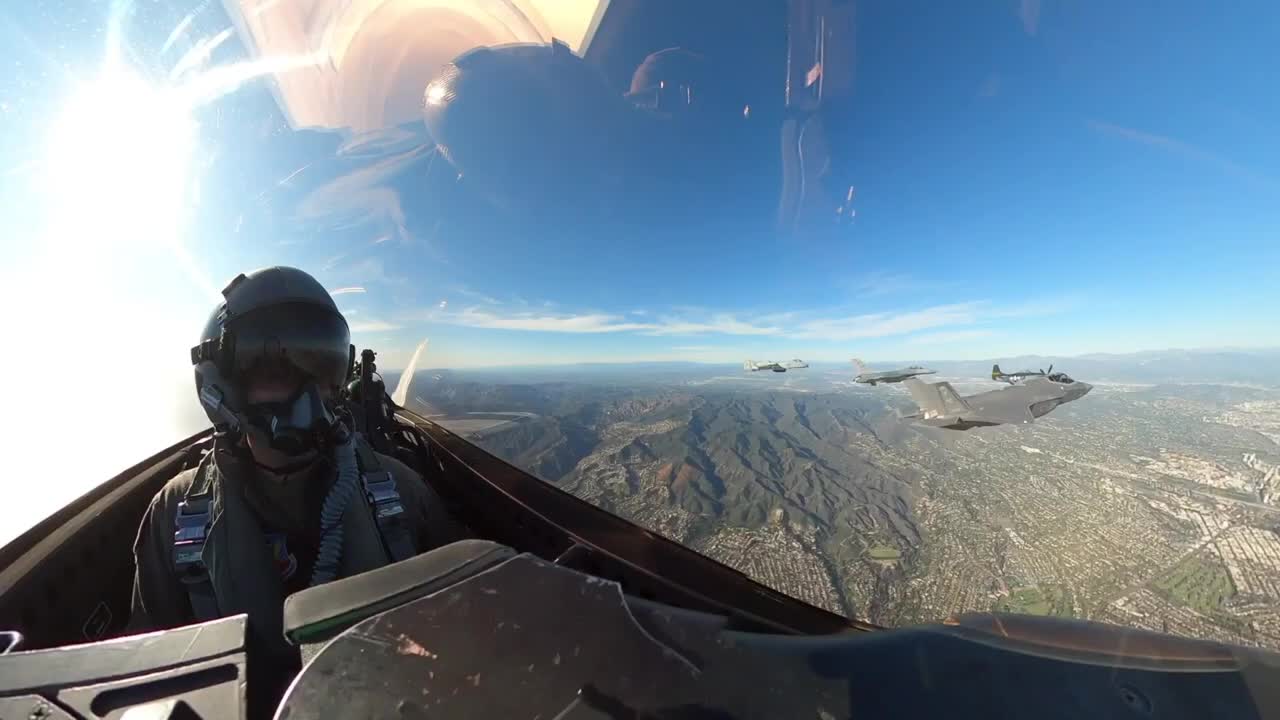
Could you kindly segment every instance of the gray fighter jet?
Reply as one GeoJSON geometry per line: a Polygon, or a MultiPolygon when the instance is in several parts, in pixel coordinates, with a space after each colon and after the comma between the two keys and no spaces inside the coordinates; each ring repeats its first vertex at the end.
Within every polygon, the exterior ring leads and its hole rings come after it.
{"type": "Polygon", "coordinates": [[[808,364],[798,359],[793,359],[784,363],[775,361],[758,362],[751,360],[744,361],[744,370],[748,370],[754,372],[764,370],[768,370],[779,373],[783,373],[790,369],[798,369],[809,368],[808,364]]]}
{"type": "Polygon", "coordinates": [[[1055,373],[1042,377],[1035,377],[1014,386],[963,397],[947,382],[927,383],[913,377],[904,382],[922,412],[904,417],[919,424],[961,431],[982,426],[1030,423],[1062,404],[1082,397],[1092,389],[1091,385],[1073,380],[1064,373],[1055,373]]]}
{"type": "Polygon", "coordinates": [[[854,379],[856,383],[870,384],[874,386],[880,383],[896,383],[918,375],[931,374],[937,372],[920,366],[911,366],[894,370],[878,371],[869,371],[862,361],[858,358],[853,358],[852,362],[858,372],[854,379]]]}

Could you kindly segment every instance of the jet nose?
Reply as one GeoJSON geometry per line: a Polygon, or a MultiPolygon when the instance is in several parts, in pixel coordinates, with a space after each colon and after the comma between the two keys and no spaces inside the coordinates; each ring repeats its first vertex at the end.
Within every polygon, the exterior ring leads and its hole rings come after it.
{"type": "Polygon", "coordinates": [[[1078,381],[1074,383],[1073,392],[1073,399],[1077,399],[1089,393],[1094,387],[1090,384],[1078,381]]]}

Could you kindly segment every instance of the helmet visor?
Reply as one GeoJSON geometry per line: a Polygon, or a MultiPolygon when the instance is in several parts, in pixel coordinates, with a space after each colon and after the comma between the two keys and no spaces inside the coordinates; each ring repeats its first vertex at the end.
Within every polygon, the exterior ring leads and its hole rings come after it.
{"type": "Polygon", "coordinates": [[[232,370],[236,377],[244,378],[247,372],[257,367],[293,367],[321,386],[339,387],[346,381],[350,362],[350,334],[346,321],[335,311],[314,305],[293,303],[262,308],[235,319],[228,325],[233,342],[232,370]]]}

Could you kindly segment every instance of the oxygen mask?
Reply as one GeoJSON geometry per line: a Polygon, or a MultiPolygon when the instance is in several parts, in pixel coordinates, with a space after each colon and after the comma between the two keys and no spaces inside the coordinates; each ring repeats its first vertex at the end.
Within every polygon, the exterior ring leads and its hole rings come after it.
{"type": "Polygon", "coordinates": [[[334,412],[327,404],[317,384],[309,382],[301,385],[289,396],[277,401],[249,403],[246,411],[248,430],[254,443],[270,449],[275,454],[288,458],[290,465],[314,459],[319,452],[342,440],[345,430],[334,412]]]}

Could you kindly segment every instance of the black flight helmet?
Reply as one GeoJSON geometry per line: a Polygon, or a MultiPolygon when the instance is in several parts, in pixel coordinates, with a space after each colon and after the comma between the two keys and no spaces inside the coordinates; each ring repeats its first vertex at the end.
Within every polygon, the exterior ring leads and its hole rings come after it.
{"type": "Polygon", "coordinates": [[[348,326],[328,292],[311,275],[292,267],[276,266],[237,276],[223,291],[224,300],[215,308],[192,355],[198,398],[217,430],[224,432],[257,432],[268,438],[272,447],[288,454],[299,454],[315,447],[337,428],[333,411],[324,402],[321,390],[329,390],[333,399],[350,374],[355,356],[348,326]],[[280,402],[250,406],[246,398],[247,381],[252,373],[265,368],[303,379],[290,398],[280,402]]]}

